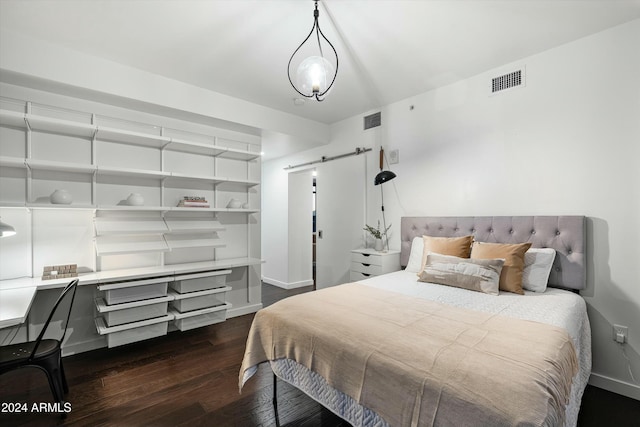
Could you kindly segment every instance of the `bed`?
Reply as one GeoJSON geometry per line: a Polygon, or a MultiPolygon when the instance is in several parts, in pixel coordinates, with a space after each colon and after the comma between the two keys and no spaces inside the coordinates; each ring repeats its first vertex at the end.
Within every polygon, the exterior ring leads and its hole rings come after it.
{"type": "MultiPolygon", "coordinates": [[[[586,284],[585,241],[585,218],[581,216],[504,216],[500,217],[402,217],[401,222],[401,263],[404,270],[285,299],[257,313],[249,335],[239,379],[241,387],[256,372],[258,363],[269,361],[276,376],[300,389],[339,416],[356,426],[487,425],[576,425],[581,398],[591,370],[591,338],[585,303],[578,293],[586,284]],[[425,235],[450,240],[471,236],[475,242],[515,245],[525,243],[532,248],[552,248],[555,255],[545,278],[547,289],[525,290],[520,294],[499,290],[498,295],[418,280],[416,261],[426,255],[424,248],[417,245],[425,235]]],[[[430,252],[427,266],[437,265],[438,255],[430,252]]],[[[420,277],[432,278],[423,272],[420,277]]]]}

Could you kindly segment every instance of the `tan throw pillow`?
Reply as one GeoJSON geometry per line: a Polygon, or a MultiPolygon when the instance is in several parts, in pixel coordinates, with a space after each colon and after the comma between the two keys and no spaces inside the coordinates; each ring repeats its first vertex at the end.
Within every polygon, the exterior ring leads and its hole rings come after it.
{"type": "Polygon", "coordinates": [[[471,253],[471,259],[493,259],[500,258],[505,260],[500,277],[499,286],[501,290],[511,292],[518,294],[524,294],[522,283],[522,277],[524,266],[524,253],[531,247],[531,243],[513,244],[505,244],[478,242],[474,242],[471,253]]]}
{"type": "Polygon", "coordinates": [[[504,263],[504,259],[472,259],[441,255],[431,253],[427,257],[427,262],[423,271],[417,281],[445,285],[495,295],[499,295],[499,281],[502,268],[504,263]]]}
{"type": "Polygon", "coordinates": [[[450,238],[446,237],[434,237],[424,235],[423,238],[424,245],[421,266],[417,276],[421,275],[427,261],[427,255],[430,253],[435,253],[443,255],[455,256],[462,258],[469,258],[473,236],[471,235],[459,237],[454,237],[450,238]]]}

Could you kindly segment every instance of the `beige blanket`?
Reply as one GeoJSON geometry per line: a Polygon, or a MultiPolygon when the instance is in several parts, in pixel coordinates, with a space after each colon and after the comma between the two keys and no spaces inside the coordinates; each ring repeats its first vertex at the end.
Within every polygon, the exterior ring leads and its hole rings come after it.
{"type": "Polygon", "coordinates": [[[329,384],[377,413],[392,426],[430,426],[437,425],[468,426],[563,425],[565,405],[568,401],[572,379],[578,368],[572,341],[564,329],[543,324],[448,306],[354,283],[330,288],[285,299],[257,313],[250,331],[240,374],[240,388],[246,370],[264,361],[285,358],[292,359],[324,377],[329,384]]]}

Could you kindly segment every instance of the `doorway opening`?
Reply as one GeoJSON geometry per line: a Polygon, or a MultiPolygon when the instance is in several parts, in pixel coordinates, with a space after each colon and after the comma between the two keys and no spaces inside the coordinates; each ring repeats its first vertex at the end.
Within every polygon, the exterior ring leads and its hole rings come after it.
{"type": "Polygon", "coordinates": [[[312,272],[313,290],[316,290],[316,174],[315,169],[312,174],[313,175],[312,184],[312,272]]]}

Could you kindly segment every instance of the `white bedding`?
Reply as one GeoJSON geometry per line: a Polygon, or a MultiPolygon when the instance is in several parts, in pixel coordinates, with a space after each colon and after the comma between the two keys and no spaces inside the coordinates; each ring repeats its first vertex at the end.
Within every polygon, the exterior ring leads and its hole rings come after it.
{"type": "MultiPolygon", "coordinates": [[[[578,295],[572,292],[549,288],[543,293],[525,291],[525,296],[504,292],[496,296],[440,285],[418,282],[414,272],[399,271],[367,279],[359,282],[366,285],[455,306],[522,319],[545,323],[564,328],[573,340],[579,363],[579,370],[573,381],[570,400],[566,410],[566,426],[576,426],[582,395],[591,371],[591,343],[590,328],[584,300],[578,295]]],[[[362,407],[353,399],[328,386],[321,377],[295,362],[288,360],[278,360],[271,363],[276,375],[299,388],[344,419],[357,426],[383,426],[387,424],[368,409],[362,407]]]]}

